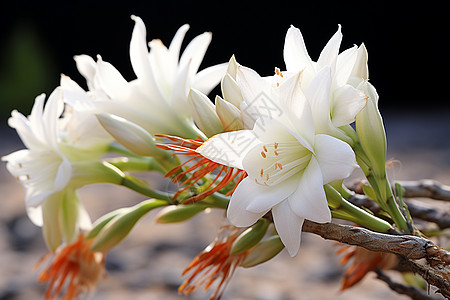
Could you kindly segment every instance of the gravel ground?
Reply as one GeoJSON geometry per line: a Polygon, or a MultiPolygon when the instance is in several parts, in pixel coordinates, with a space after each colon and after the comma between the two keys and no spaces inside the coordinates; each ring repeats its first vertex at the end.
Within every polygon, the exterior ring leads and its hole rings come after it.
{"type": "MultiPolygon", "coordinates": [[[[223,221],[223,211],[213,211],[208,214],[202,214],[186,223],[167,225],[154,224],[152,213],[140,221],[130,236],[108,254],[106,265],[108,274],[89,299],[158,299],[206,299],[208,294],[202,291],[186,296],[177,295],[177,288],[182,282],[181,273],[194,256],[204,248],[214,238],[217,228],[223,221]]],[[[238,269],[228,287],[223,299],[291,300],[296,299],[385,299],[410,299],[398,295],[388,289],[385,283],[375,279],[371,273],[358,286],[343,292],[339,292],[342,271],[332,243],[310,234],[304,234],[301,250],[296,258],[292,258],[284,251],[271,261],[251,269],[238,269]]],[[[36,283],[36,273],[33,269],[34,263],[47,252],[39,229],[30,223],[25,214],[23,189],[7,172],[4,163],[0,165],[0,190],[3,198],[0,202],[0,300],[11,299],[42,299],[45,289],[44,285],[36,283]]],[[[392,175],[397,179],[407,180],[431,178],[450,185],[450,112],[433,113],[404,113],[400,116],[388,113],[384,115],[388,136],[389,157],[397,160],[392,175]]],[[[113,208],[134,204],[143,198],[123,188],[103,185],[86,187],[81,190],[82,199],[94,219],[113,208]]],[[[3,126],[0,130],[0,155],[5,155],[22,147],[15,133],[3,126]]],[[[450,206],[445,204],[444,209],[450,210],[450,206]]]]}

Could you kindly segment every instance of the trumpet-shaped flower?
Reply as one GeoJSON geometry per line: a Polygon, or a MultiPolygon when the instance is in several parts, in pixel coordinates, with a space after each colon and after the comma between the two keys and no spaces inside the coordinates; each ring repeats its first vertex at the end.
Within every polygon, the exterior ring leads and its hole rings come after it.
{"type": "Polygon", "coordinates": [[[145,25],[139,17],[131,16],[135,23],[130,44],[130,60],[137,79],[128,82],[113,65],[104,61],[99,55],[95,69],[92,64],[92,59],[88,59],[84,56],[77,60],[78,67],[88,80],[88,85],[102,91],[106,97],[101,101],[96,101],[92,103],[94,113],[107,113],[116,115],[135,123],[150,133],[172,134],[191,138],[204,137],[204,134],[195,127],[188,104],[188,95],[191,87],[208,94],[220,80],[226,68],[226,64],[216,65],[197,72],[211,40],[211,33],[206,32],[194,38],[186,47],[180,57],[180,50],[183,39],[190,26],[184,25],[178,30],[168,48],[159,40],[152,40],[147,46],[145,25]]]}
{"type": "Polygon", "coordinates": [[[284,58],[288,73],[302,71],[303,76],[301,85],[308,99],[314,101],[310,103],[316,125],[316,132],[329,134],[344,140],[350,141],[343,132],[338,129],[355,121],[355,116],[365,105],[367,101],[367,95],[357,87],[360,82],[368,79],[367,60],[367,54],[364,45],[352,47],[339,54],[339,49],[342,39],[341,26],[329,41],[322,51],[316,63],[309,56],[300,30],[291,25],[285,37],[284,58]],[[308,94],[316,94],[313,98],[308,94]]]}
{"type": "Polygon", "coordinates": [[[50,249],[55,250],[63,236],[68,243],[75,237],[79,228],[89,228],[90,220],[78,198],[75,190],[85,184],[101,181],[111,182],[120,180],[119,176],[96,160],[106,151],[106,146],[84,147],[89,144],[81,140],[72,144],[67,141],[74,141],[67,137],[71,134],[61,128],[66,127],[69,120],[74,120],[69,117],[65,119],[60,118],[64,108],[61,89],[57,88],[50,96],[44,108],[45,95],[41,95],[36,98],[31,114],[27,118],[17,111],[12,111],[12,116],[8,121],[10,126],[16,130],[27,149],[19,150],[3,157],[2,160],[7,161],[7,169],[25,187],[25,198],[28,214],[33,223],[39,226],[43,226],[44,237],[50,249]],[[78,148],[81,144],[84,148],[78,148]]]}
{"type": "Polygon", "coordinates": [[[247,90],[242,90],[244,95],[253,91],[264,90],[266,99],[277,105],[281,110],[271,118],[266,115],[257,119],[252,130],[244,130],[220,134],[211,138],[198,148],[197,152],[209,159],[226,165],[245,170],[248,176],[239,183],[231,198],[227,213],[228,218],[233,225],[243,227],[250,226],[271,210],[277,231],[291,256],[296,256],[300,246],[302,224],[305,219],[323,223],[331,221],[331,214],[328,207],[323,185],[332,181],[347,177],[356,165],[355,156],[349,145],[333,137],[323,134],[316,134],[309,102],[301,89],[301,72],[277,85],[271,82],[256,80],[252,81],[247,90]],[[223,149],[219,153],[211,149],[223,149]]]}

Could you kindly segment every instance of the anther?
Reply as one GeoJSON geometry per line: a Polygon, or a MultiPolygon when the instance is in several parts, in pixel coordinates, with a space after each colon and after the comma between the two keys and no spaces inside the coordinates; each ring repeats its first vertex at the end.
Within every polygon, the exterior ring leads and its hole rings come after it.
{"type": "Polygon", "coordinates": [[[261,151],[261,156],[264,158],[266,158],[266,153],[265,155],[264,151],[261,151]]]}
{"type": "Polygon", "coordinates": [[[274,149],[274,154],[277,156],[279,156],[279,153],[275,150],[274,149]]]}
{"type": "Polygon", "coordinates": [[[263,146],[263,150],[266,152],[268,152],[267,148],[264,144],[263,146]]]}

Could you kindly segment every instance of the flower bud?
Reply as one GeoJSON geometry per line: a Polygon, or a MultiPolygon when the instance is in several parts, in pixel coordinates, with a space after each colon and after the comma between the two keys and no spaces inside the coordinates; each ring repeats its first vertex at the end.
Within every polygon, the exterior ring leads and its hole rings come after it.
{"type": "Polygon", "coordinates": [[[236,79],[237,69],[239,64],[237,62],[234,55],[233,54],[229,61],[227,69],[227,73],[230,74],[233,79],[236,79]]]}
{"type": "Polygon", "coordinates": [[[155,141],[151,134],[147,132],[144,128],[126,119],[110,114],[97,114],[97,118],[101,124],[114,138],[118,142],[129,150],[139,155],[148,156],[160,156],[165,152],[155,146],[155,141]]]}
{"type": "Polygon", "coordinates": [[[357,58],[355,64],[353,68],[350,76],[358,78],[364,80],[368,80],[368,75],[369,75],[368,71],[368,67],[367,63],[368,59],[367,51],[364,44],[362,44],[358,49],[357,58]]]}
{"type": "Polygon", "coordinates": [[[209,137],[225,131],[220,120],[215,111],[215,107],[214,106],[208,97],[199,91],[191,88],[189,93],[188,102],[191,109],[192,115],[195,122],[199,129],[209,137]]]}
{"type": "Polygon", "coordinates": [[[112,218],[98,233],[94,239],[91,248],[92,251],[102,252],[110,250],[126,237],[131,230],[140,218],[153,209],[159,207],[167,205],[166,201],[150,199],[142,202],[132,207],[126,209],[112,218]]]}
{"type": "Polygon", "coordinates": [[[384,178],[385,176],[385,164],[387,147],[385,131],[381,114],[378,109],[378,95],[374,87],[369,82],[363,82],[359,87],[369,98],[366,105],[356,116],[356,131],[362,148],[370,163],[370,166],[377,177],[384,178]]]}
{"type": "Polygon", "coordinates": [[[277,255],[284,247],[283,243],[278,235],[274,235],[262,241],[256,245],[254,249],[250,252],[246,258],[241,264],[241,266],[247,268],[255,266],[265,262],[271,259],[277,255]]]}
{"type": "Polygon", "coordinates": [[[201,212],[207,208],[207,206],[199,204],[191,204],[187,205],[172,205],[167,207],[163,209],[157,214],[156,219],[156,223],[172,223],[185,221],[196,215],[201,212]]]}
{"type": "Polygon", "coordinates": [[[240,105],[243,101],[243,97],[241,93],[240,89],[236,81],[232,77],[230,74],[224,74],[226,75],[222,78],[221,85],[222,92],[224,99],[225,99],[232,104],[237,107],[240,107],[240,105]]]}
{"type": "Polygon", "coordinates": [[[243,252],[250,249],[258,243],[262,239],[266,232],[270,222],[266,219],[260,219],[256,224],[246,230],[237,238],[232,247],[230,253],[231,255],[235,255],[243,252]]]}
{"type": "Polygon", "coordinates": [[[220,96],[216,96],[215,103],[216,112],[226,132],[227,131],[234,131],[244,129],[244,125],[241,116],[240,110],[236,106],[229,102],[224,100],[220,96]]]}

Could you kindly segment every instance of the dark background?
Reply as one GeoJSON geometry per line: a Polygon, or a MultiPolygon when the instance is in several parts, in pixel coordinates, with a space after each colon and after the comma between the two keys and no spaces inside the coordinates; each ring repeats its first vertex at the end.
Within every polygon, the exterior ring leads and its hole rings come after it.
{"type": "Polygon", "coordinates": [[[320,51],[341,23],[344,37],[341,51],[364,42],[369,52],[370,81],[376,86],[381,98],[380,104],[381,110],[449,110],[449,27],[450,11],[444,2],[426,1],[391,2],[396,4],[387,5],[374,1],[272,1],[268,2],[226,1],[212,1],[204,2],[165,0],[161,1],[80,2],[44,1],[27,2],[17,1],[1,5],[0,16],[0,117],[3,124],[12,109],[17,108],[24,113],[28,113],[35,96],[43,92],[50,93],[59,83],[59,74],[64,73],[84,86],[84,81],[76,69],[73,56],[79,54],[102,55],[103,59],[110,62],[130,81],[134,78],[128,54],[129,44],[134,23],[129,16],[133,14],[142,17],[147,27],[147,39],[160,38],[167,46],[177,29],[187,22],[191,27],[186,36],[184,46],[195,36],[205,31],[213,32],[213,39],[201,67],[228,61],[233,53],[239,62],[256,70],[262,75],[271,75],[275,66],[284,68],[282,53],[285,34],[291,23],[302,31],[311,58],[316,61],[320,51]]]}

